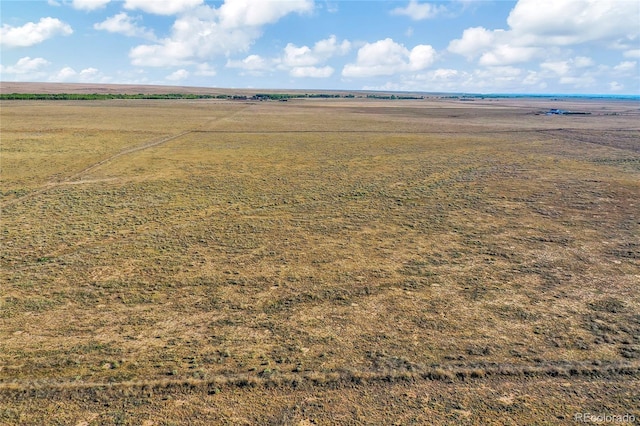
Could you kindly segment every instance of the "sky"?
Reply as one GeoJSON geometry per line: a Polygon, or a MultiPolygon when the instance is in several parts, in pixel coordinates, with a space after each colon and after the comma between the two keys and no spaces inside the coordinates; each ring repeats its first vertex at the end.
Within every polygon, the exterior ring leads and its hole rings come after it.
{"type": "Polygon", "coordinates": [[[117,84],[152,84],[230,88],[357,90],[470,93],[589,94],[640,95],[640,0],[520,0],[516,1],[462,0],[441,1],[397,0],[393,1],[291,0],[1,0],[0,81],[21,81],[117,84]]]}

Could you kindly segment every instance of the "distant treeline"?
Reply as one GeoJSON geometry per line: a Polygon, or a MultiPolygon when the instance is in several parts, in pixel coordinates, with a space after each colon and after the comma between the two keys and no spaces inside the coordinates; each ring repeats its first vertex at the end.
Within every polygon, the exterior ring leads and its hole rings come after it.
{"type": "Polygon", "coordinates": [[[392,100],[401,99],[423,99],[423,97],[413,96],[379,95],[369,94],[365,96],[361,95],[347,94],[329,94],[325,93],[307,94],[263,93],[259,93],[252,96],[242,95],[234,95],[190,94],[175,93],[163,94],[76,94],[68,93],[46,94],[18,93],[12,93],[10,94],[0,94],[0,100],[99,100],[122,99],[192,99],[214,99],[237,100],[272,100],[285,101],[289,99],[312,98],[359,98],[388,99],[392,100]]]}

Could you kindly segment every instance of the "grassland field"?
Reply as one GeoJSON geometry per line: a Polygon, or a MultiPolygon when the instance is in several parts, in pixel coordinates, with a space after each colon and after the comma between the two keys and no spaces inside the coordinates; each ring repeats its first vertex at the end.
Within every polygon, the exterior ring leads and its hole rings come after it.
{"type": "Polygon", "coordinates": [[[310,99],[270,102],[202,100],[4,101],[0,103],[1,230],[0,235],[0,424],[142,425],[297,424],[575,424],[576,413],[633,415],[640,422],[640,111],[638,102],[594,100],[488,99],[471,102],[430,98],[422,100],[310,99]],[[547,116],[539,113],[553,107],[591,113],[587,115],[547,116]]]}

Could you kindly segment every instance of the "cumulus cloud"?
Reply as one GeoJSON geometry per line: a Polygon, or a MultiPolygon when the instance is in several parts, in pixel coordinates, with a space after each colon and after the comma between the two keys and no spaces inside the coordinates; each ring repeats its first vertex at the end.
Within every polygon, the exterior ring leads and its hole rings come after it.
{"type": "Polygon", "coordinates": [[[106,6],[111,0],[73,0],[71,4],[73,8],[80,10],[90,11],[102,8],[106,6]]]}
{"type": "Polygon", "coordinates": [[[635,71],[637,63],[636,61],[624,61],[615,66],[614,65],[614,70],[619,73],[629,73],[635,71]]]}
{"type": "Polygon", "coordinates": [[[328,65],[322,66],[326,61],[335,56],[347,54],[351,47],[351,43],[347,40],[338,43],[336,35],[332,35],[326,39],[320,40],[311,47],[307,46],[297,46],[291,42],[286,45],[281,56],[269,59],[256,55],[250,55],[241,60],[228,60],[226,66],[230,68],[239,68],[252,75],[260,75],[266,71],[272,71],[276,69],[283,71],[288,71],[290,76],[298,78],[327,78],[334,74],[334,68],[328,65]]]}
{"type": "Polygon", "coordinates": [[[216,70],[207,63],[201,63],[196,66],[195,76],[196,75],[201,76],[212,77],[216,75],[217,74],[216,70]]]}
{"type": "Polygon", "coordinates": [[[284,54],[283,61],[286,65],[291,66],[298,66],[313,65],[317,63],[319,59],[313,56],[311,49],[307,46],[298,47],[291,43],[288,43],[284,50],[284,54]]]}
{"type": "Polygon", "coordinates": [[[628,50],[623,53],[623,56],[627,58],[639,58],[640,60],[640,49],[630,49],[632,50],[628,50]]]}
{"type": "Polygon", "coordinates": [[[307,13],[312,11],[314,4],[312,0],[264,1],[242,0],[226,0],[219,10],[220,18],[220,22],[224,27],[231,28],[243,27],[247,26],[252,27],[257,27],[276,22],[283,17],[291,13],[307,13]]]}
{"type": "Polygon", "coordinates": [[[640,27],[638,23],[638,15],[640,11],[640,6],[637,2],[621,1],[604,2],[600,0],[519,0],[507,19],[508,24],[518,37],[529,38],[533,42],[545,45],[573,45],[598,40],[616,40],[622,38],[632,39],[640,35],[640,27]]]}
{"type": "Polygon", "coordinates": [[[317,67],[309,66],[307,67],[295,67],[290,70],[290,76],[300,78],[306,77],[317,78],[328,78],[333,74],[334,70],[332,67],[328,66],[322,67],[317,67]]]}
{"type": "Polygon", "coordinates": [[[79,72],[75,71],[72,67],[65,67],[49,77],[49,81],[54,82],[68,82],[68,81],[89,83],[90,82],[107,82],[110,80],[104,76],[98,69],[91,67],[83,69],[79,72]]]}
{"type": "Polygon", "coordinates": [[[252,2],[248,0],[226,0],[224,4],[217,9],[205,5],[185,11],[175,20],[170,37],[161,40],[156,44],[135,46],[128,55],[135,66],[182,66],[209,59],[219,55],[229,56],[233,53],[246,51],[262,33],[262,26],[274,22],[290,13],[306,13],[313,5],[312,1],[304,0],[252,2]]]}
{"type": "Polygon", "coordinates": [[[391,15],[405,15],[409,17],[413,20],[423,20],[433,18],[447,9],[443,6],[438,6],[431,3],[420,3],[416,0],[410,0],[409,4],[405,7],[396,8],[391,11],[391,15]]]}
{"type": "Polygon", "coordinates": [[[161,40],[158,44],[136,46],[130,51],[129,56],[133,64],[137,66],[177,66],[189,64],[199,60],[207,60],[218,55],[228,55],[234,52],[247,50],[253,41],[259,37],[261,30],[254,28],[247,28],[236,31],[228,31],[224,29],[211,17],[198,14],[187,14],[177,19],[173,26],[171,36],[161,40]]]}
{"type": "Polygon", "coordinates": [[[479,57],[479,64],[486,66],[496,66],[516,64],[529,61],[542,52],[541,48],[534,46],[523,45],[518,43],[514,43],[513,35],[511,32],[503,30],[488,30],[482,27],[467,28],[463,33],[462,38],[451,41],[448,47],[449,51],[465,56],[469,60],[473,60],[479,57]]]}
{"type": "Polygon", "coordinates": [[[339,44],[335,35],[331,35],[329,38],[316,42],[313,48],[306,46],[299,47],[291,43],[287,44],[284,50],[282,61],[283,65],[290,67],[300,67],[316,65],[325,61],[335,55],[344,55],[350,50],[351,44],[348,40],[344,40],[339,44]]]}
{"type": "Polygon", "coordinates": [[[175,15],[197,7],[203,3],[203,0],[125,0],[124,8],[130,10],[140,10],[148,13],[160,15],[175,15]]]}
{"type": "Polygon", "coordinates": [[[49,80],[51,81],[58,82],[62,82],[67,81],[77,76],[77,73],[73,68],[69,67],[64,67],[55,74],[51,76],[50,76],[49,80]]]}
{"type": "Polygon", "coordinates": [[[478,58],[481,65],[490,66],[508,65],[527,62],[533,59],[549,57],[549,46],[559,46],[568,47],[581,44],[596,43],[629,50],[629,45],[640,36],[640,28],[637,21],[640,10],[640,3],[627,1],[605,2],[598,0],[519,0],[510,13],[507,22],[509,28],[492,30],[481,27],[468,28],[463,33],[461,38],[453,40],[449,43],[448,50],[474,60],[478,58]]]}
{"type": "Polygon", "coordinates": [[[436,54],[435,50],[432,46],[428,45],[417,45],[410,51],[409,56],[409,70],[416,71],[424,69],[432,65],[435,60],[436,54]]]}
{"type": "Polygon", "coordinates": [[[533,47],[514,46],[507,44],[501,44],[496,46],[490,51],[483,53],[479,60],[479,64],[486,66],[499,66],[516,64],[530,61],[543,51],[539,48],[533,47]]]}
{"type": "Polygon", "coordinates": [[[571,69],[569,65],[568,61],[554,61],[550,62],[545,62],[540,65],[540,68],[551,71],[556,74],[560,76],[565,75],[569,73],[571,69]]]}
{"type": "MultiPolygon", "coordinates": [[[[419,72],[403,75],[395,81],[390,81],[378,86],[367,86],[366,89],[377,90],[394,90],[432,92],[460,92],[483,93],[520,93],[528,91],[532,93],[547,89],[547,83],[544,76],[540,72],[530,71],[523,68],[511,66],[498,66],[496,67],[486,67],[468,71],[457,69],[448,68],[430,69],[419,72]]],[[[552,80],[557,81],[557,77],[552,80]]]]}
{"type": "Polygon", "coordinates": [[[394,42],[392,39],[389,38],[372,43],[367,43],[358,50],[356,63],[348,64],[343,68],[342,75],[345,77],[369,77],[395,74],[401,72],[414,71],[418,71],[428,67],[435,61],[436,53],[432,46],[426,45],[417,45],[411,50],[407,49],[404,45],[394,42]]]}
{"type": "Polygon", "coordinates": [[[592,58],[580,56],[572,59],[573,64],[578,68],[584,68],[593,66],[595,64],[592,58]]]}
{"type": "Polygon", "coordinates": [[[616,81],[613,81],[609,83],[609,89],[614,92],[618,92],[623,90],[624,89],[624,85],[616,81]]]}
{"type": "Polygon", "coordinates": [[[190,76],[190,72],[185,69],[180,69],[167,76],[166,79],[170,81],[179,81],[187,79],[190,76]]]}
{"type": "Polygon", "coordinates": [[[247,71],[254,72],[260,72],[269,70],[271,67],[270,62],[258,55],[252,54],[241,60],[228,60],[226,66],[230,68],[238,68],[243,69],[247,71]]]}
{"type": "Polygon", "coordinates": [[[0,74],[3,80],[8,75],[22,76],[38,74],[51,63],[43,58],[23,57],[17,61],[15,65],[5,66],[0,65],[0,74]]]}
{"type": "Polygon", "coordinates": [[[596,83],[596,79],[590,75],[583,75],[581,76],[570,76],[562,77],[559,81],[560,84],[565,85],[569,85],[575,88],[588,88],[592,87],[596,83]]]}
{"type": "Polygon", "coordinates": [[[483,51],[491,47],[496,38],[496,34],[500,32],[500,30],[493,31],[486,29],[483,27],[473,27],[464,30],[461,39],[452,40],[449,44],[448,49],[450,51],[464,56],[471,60],[481,55],[483,51]]]}
{"type": "Polygon", "coordinates": [[[94,24],[94,29],[107,31],[113,33],[117,33],[132,37],[136,37],[145,38],[151,40],[155,40],[156,38],[153,31],[147,29],[136,24],[136,20],[128,15],[124,12],[123,12],[108,18],[103,22],[94,24]]]}
{"type": "Polygon", "coordinates": [[[0,45],[8,47],[29,47],[40,43],[57,35],[71,35],[73,31],[69,25],[56,18],[47,17],[42,19],[37,23],[29,22],[20,27],[16,27],[6,24],[3,25],[0,31],[0,45]]]}
{"type": "Polygon", "coordinates": [[[559,76],[565,76],[578,70],[591,67],[595,65],[594,61],[591,58],[579,56],[579,57],[572,58],[567,60],[549,61],[544,62],[540,64],[540,68],[544,70],[550,71],[559,76]]]}

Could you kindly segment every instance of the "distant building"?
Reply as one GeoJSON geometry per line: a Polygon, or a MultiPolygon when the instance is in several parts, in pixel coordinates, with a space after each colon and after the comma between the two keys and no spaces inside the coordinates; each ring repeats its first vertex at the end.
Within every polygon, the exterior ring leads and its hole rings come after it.
{"type": "Polygon", "coordinates": [[[564,110],[558,109],[551,109],[545,114],[548,115],[565,115],[569,112],[564,110]]]}
{"type": "Polygon", "coordinates": [[[558,109],[551,109],[545,114],[548,115],[589,115],[592,113],[588,112],[575,112],[558,109]]]}

